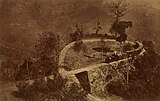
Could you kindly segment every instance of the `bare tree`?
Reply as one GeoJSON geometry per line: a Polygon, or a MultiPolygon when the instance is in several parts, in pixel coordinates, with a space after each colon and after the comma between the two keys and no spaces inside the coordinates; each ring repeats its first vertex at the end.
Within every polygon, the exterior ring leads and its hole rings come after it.
{"type": "Polygon", "coordinates": [[[119,22],[120,18],[124,16],[125,14],[126,16],[127,7],[128,5],[127,4],[122,2],[122,0],[117,0],[119,1],[112,1],[109,5],[109,10],[114,17],[115,17],[117,22],[119,22]]]}

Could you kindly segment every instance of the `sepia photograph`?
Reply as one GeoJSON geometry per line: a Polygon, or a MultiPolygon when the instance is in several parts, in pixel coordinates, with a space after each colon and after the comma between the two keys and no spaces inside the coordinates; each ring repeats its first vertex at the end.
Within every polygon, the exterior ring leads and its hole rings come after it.
{"type": "Polygon", "coordinates": [[[160,101],[160,0],[0,0],[0,101],[160,101]]]}

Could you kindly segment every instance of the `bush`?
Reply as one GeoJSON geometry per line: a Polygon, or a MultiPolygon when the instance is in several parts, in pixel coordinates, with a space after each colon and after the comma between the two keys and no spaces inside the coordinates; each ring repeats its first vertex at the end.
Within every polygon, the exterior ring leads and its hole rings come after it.
{"type": "Polygon", "coordinates": [[[47,83],[40,79],[36,81],[33,85],[29,85],[25,83],[22,83],[21,86],[18,86],[18,90],[19,91],[11,93],[16,97],[21,98],[25,100],[34,101],[43,101],[49,99],[55,101],[86,101],[86,94],[82,89],[82,88],[78,86],[78,85],[74,83],[70,86],[69,87],[67,86],[66,85],[68,81],[69,80],[64,79],[60,76],[57,76],[54,80],[48,79],[47,83]]]}
{"type": "MultiPolygon", "coordinates": [[[[111,82],[105,87],[107,92],[110,94],[112,94],[117,95],[129,100],[130,99],[147,99],[149,100],[154,99],[160,95],[160,81],[160,64],[159,66],[160,61],[160,57],[155,51],[153,47],[150,47],[154,45],[148,44],[144,44],[145,48],[147,52],[144,56],[140,57],[139,58],[135,60],[134,65],[136,69],[134,70],[136,71],[131,71],[129,75],[129,84],[127,85],[124,83],[117,81],[111,82]]],[[[149,43],[151,43],[150,41],[149,43]]]]}

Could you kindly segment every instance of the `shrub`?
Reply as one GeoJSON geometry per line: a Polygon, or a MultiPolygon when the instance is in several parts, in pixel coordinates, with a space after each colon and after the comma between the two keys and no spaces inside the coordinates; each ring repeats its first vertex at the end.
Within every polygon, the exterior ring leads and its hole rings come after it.
{"type": "Polygon", "coordinates": [[[23,98],[21,99],[32,101],[43,101],[49,99],[55,101],[86,101],[86,95],[85,97],[86,93],[82,90],[83,89],[76,84],[77,83],[72,83],[72,85],[70,86],[66,86],[66,85],[68,81],[69,80],[64,79],[60,76],[57,76],[54,80],[50,80],[50,78],[47,83],[46,83],[41,80],[36,81],[32,86],[31,84],[31,86],[24,83],[23,84],[23,85],[18,87],[18,92],[14,92],[13,96],[14,95],[16,97],[23,98]]]}
{"type": "MultiPolygon", "coordinates": [[[[149,46],[147,42],[144,44],[146,51],[147,51],[145,55],[135,60],[134,65],[136,69],[134,70],[136,71],[131,71],[129,74],[129,82],[127,85],[124,83],[117,81],[111,82],[104,88],[106,88],[106,92],[110,92],[108,93],[111,94],[117,95],[129,100],[130,99],[150,99],[148,100],[154,99],[159,96],[160,92],[160,81],[159,83],[160,77],[160,67],[159,63],[160,61],[160,57],[155,51],[153,47],[153,45],[149,44],[149,46]]],[[[149,43],[151,43],[150,41],[149,43]]]]}

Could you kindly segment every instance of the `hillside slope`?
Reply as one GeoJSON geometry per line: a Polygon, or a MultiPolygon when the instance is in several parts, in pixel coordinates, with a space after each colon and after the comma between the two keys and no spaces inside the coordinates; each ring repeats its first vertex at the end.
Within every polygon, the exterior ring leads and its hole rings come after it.
{"type": "MultiPolygon", "coordinates": [[[[108,11],[108,4],[103,4],[103,0],[100,1],[96,0],[53,0],[55,1],[49,0],[34,0],[30,1],[26,0],[3,0],[1,5],[0,14],[0,42],[4,45],[14,48],[21,49],[25,51],[30,49],[32,45],[36,42],[38,37],[37,33],[40,33],[45,31],[49,31],[58,32],[62,35],[67,36],[72,31],[68,31],[68,27],[73,27],[77,24],[83,25],[84,33],[91,33],[96,30],[93,29],[96,25],[97,20],[99,17],[103,28],[103,33],[107,33],[110,26],[114,20],[110,15],[108,11]]],[[[160,40],[159,42],[160,34],[159,36],[160,30],[159,28],[160,24],[158,21],[160,17],[160,10],[152,7],[137,5],[130,4],[128,8],[127,14],[123,20],[129,20],[133,21],[133,27],[127,30],[128,35],[128,39],[133,41],[137,40],[142,41],[146,39],[149,40],[154,40],[156,48],[160,53],[160,40]]]]}

